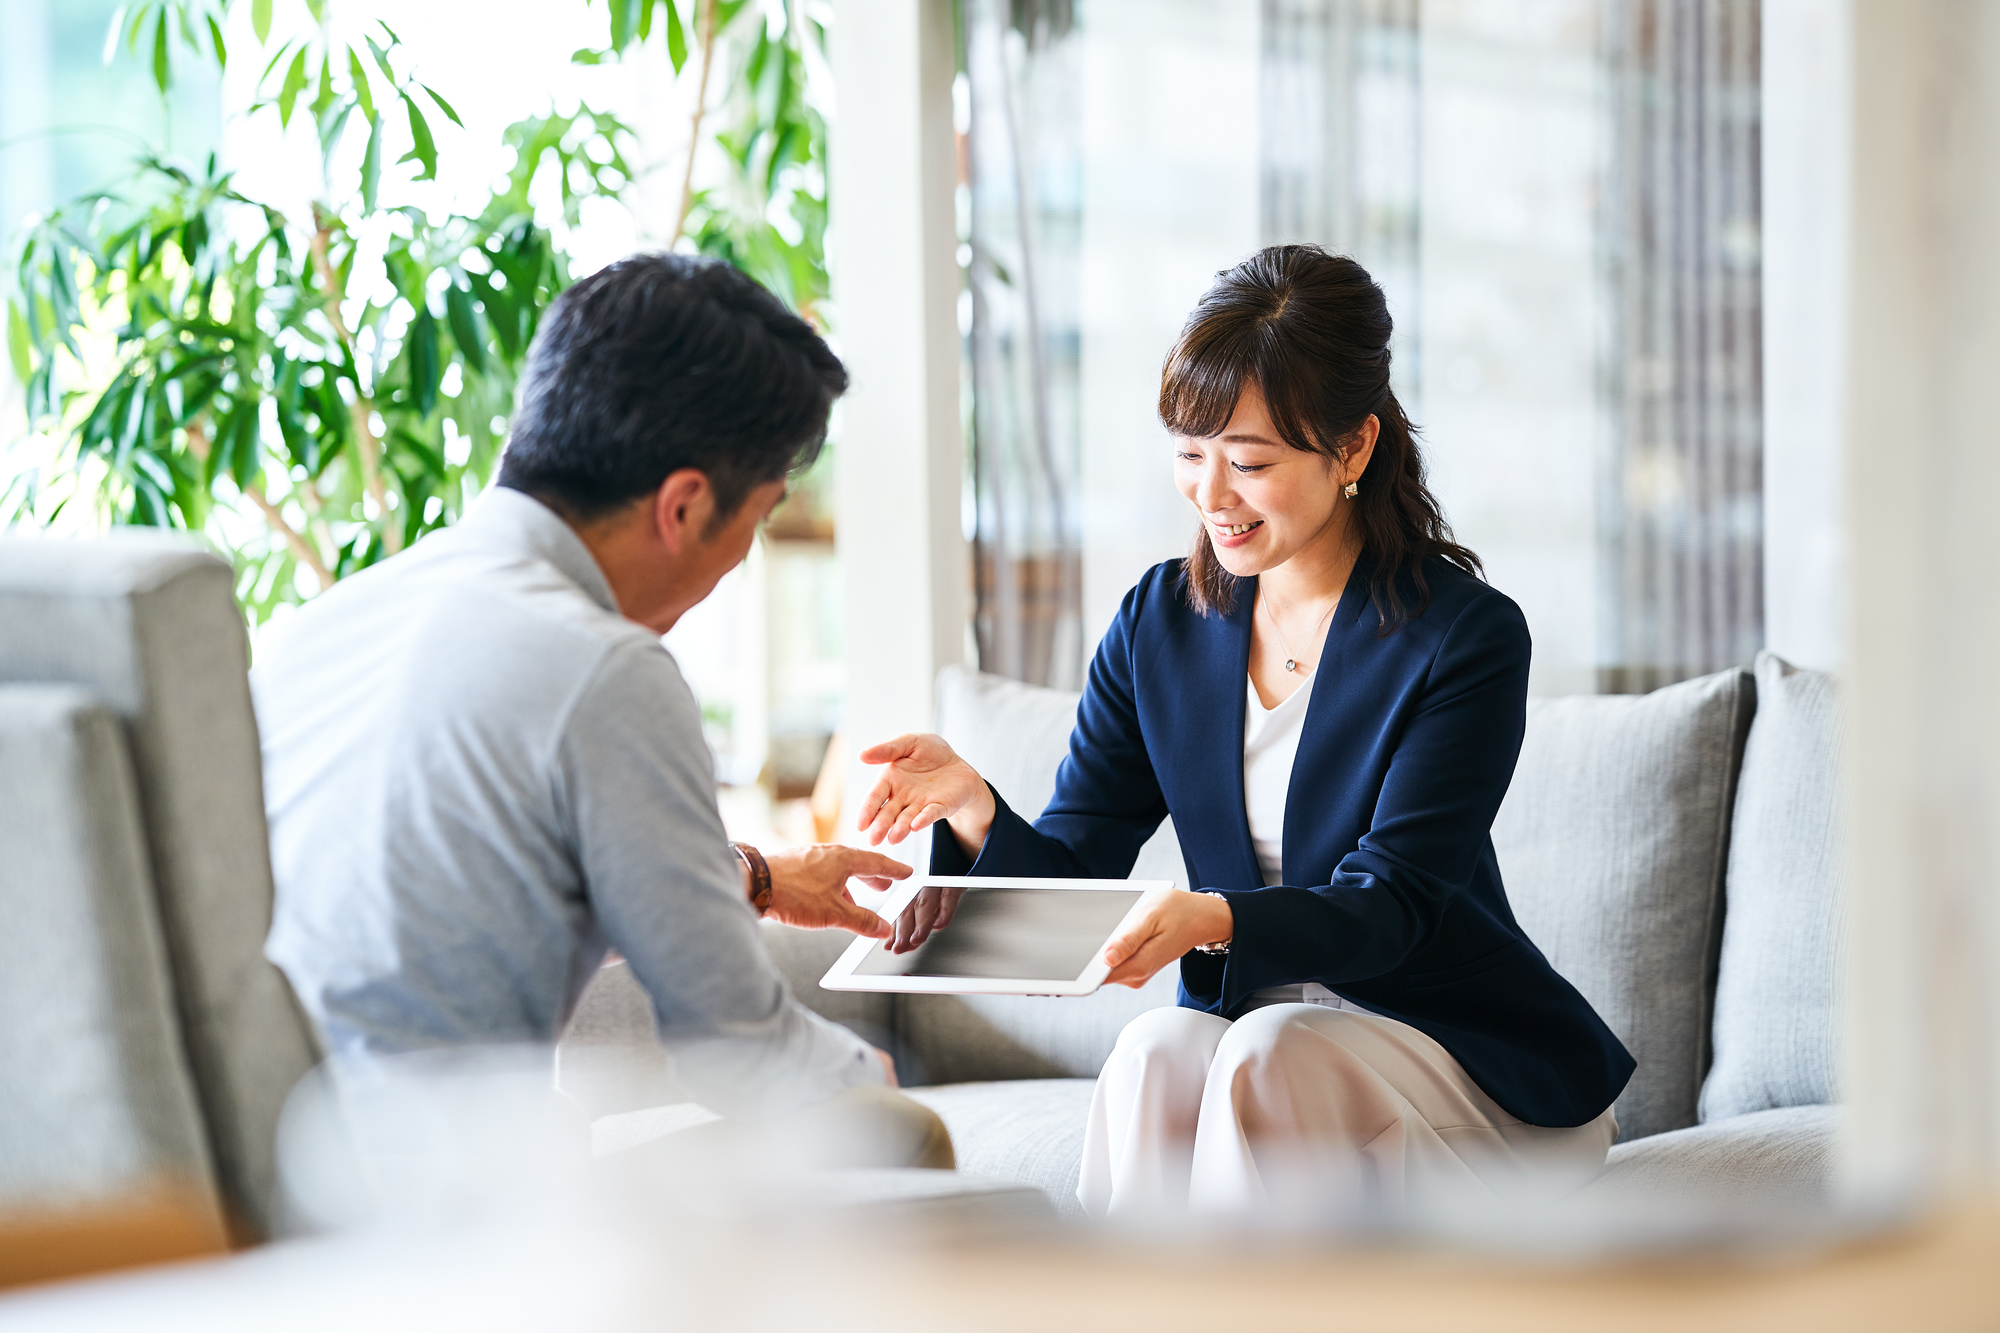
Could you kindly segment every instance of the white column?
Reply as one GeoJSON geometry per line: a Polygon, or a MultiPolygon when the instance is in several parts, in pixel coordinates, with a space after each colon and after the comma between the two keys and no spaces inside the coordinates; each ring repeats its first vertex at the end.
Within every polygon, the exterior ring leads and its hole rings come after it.
{"type": "Polygon", "coordinates": [[[1845,1088],[1852,1112],[1843,1156],[1850,1184],[1866,1198],[1910,1189],[1933,1194],[1993,1186],[2000,1087],[2000,930],[1994,907],[2000,860],[2000,596],[1993,587],[1994,498],[2000,489],[2000,172],[2000,8],[1978,0],[1854,0],[1846,365],[1847,510],[1851,535],[1849,825],[1845,1088]]]}
{"type": "Polygon", "coordinates": [[[1842,462],[1848,237],[1849,143],[1844,117],[1850,103],[1851,17],[1846,0],[1764,0],[1762,8],[1762,238],[1764,409],[1764,566],[1766,646],[1796,664],[1829,671],[1844,667],[1846,597],[1842,462]]]}
{"type": "MultiPolygon", "coordinates": [[[[956,303],[959,282],[953,197],[957,173],[950,89],[955,65],[950,0],[839,0],[830,39],[838,110],[830,132],[831,261],[835,333],[853,384],[837,416],[836,495],[837,549],[844,576],[846,677],[842,732],[850,752],[897,734],[931,728],[934,674],[962,659],[968,611],[968,557],[961,516],[964,464],[956,303]]],[[[868,778],[850,761],[842,824],[849,825],[868,778]]]]}

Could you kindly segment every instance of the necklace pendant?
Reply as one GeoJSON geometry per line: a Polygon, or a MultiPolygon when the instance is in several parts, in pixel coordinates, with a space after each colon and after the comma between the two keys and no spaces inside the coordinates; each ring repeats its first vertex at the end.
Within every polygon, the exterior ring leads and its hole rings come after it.
{"type": "Polygon", "coordinates": [[[1288,658],[1285,662],[1285,669],[1289,672],[1296,672],[1298,668],[1297,660],[1288,658]]]}

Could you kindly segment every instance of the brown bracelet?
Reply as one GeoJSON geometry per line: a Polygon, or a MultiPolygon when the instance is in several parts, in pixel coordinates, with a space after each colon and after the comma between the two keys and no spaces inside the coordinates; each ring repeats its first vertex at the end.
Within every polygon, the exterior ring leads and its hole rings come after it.
{"type": "Polygon", "coordinates": [[[749,872],[751,880],[750,904],[760,917],[767,913],[771,905],[773,886],[771,871],[766,860],[758,849],[746,843],[734,842],[730,845],[749,872]]]}

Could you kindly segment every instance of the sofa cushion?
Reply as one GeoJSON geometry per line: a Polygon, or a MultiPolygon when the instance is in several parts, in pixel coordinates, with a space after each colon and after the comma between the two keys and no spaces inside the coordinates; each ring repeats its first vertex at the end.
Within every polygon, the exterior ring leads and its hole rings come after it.
{"type": "Polygon", "coordinates": [[[1801,1203],[1825,1199],[1831,1184],[1840,1108],[1832,1106],[1802,1106],[1762,1111],[1715,1121],[1613,1146],[1604,1172],[1586,1192],[1668,1193],[1713,1203],[1734,1199],[1801,1203]]]}
{"type": "Polygon", "coordinates": [[[257,734],[247,685],[247,644],[228,564],[186,540],[127,530],[96,541],[0,538],[0,681],[69,683],[86,688],[117,715],[126,730],[186,1052],[201,1102],[218,1180],[233,1214],[254,1234],[268,1229],[275,1129],[284,1098],[317,1057],[315,1040],[283,977],[262,956],[271,916],[272,886],[257,734]]]}
{"type": "Polygon", "coordinates": [[[206,1133],[182,1041],[131,768],[121,728],[113,714],[73,685],[5,685],[0,688],[0,893],[8,917],[0,935],[0,1211],[132,1196],[164,1186],[206,1207],[211,1225],[221,1224],[206,1133]]]}
{"type": "Polygon", "coordinates": [[[1520,924],[1560,972],[1580,990],[1633,1054],[1638,1068],[1616,1104],[1623,1140],[1693,1125],[1709,1054],[1709,1023],[1720,928],[1721,890],[1739,756],[1754,704],[1748,673],[1731,670],[1640,695],[1530,699],[1525,740],[1514,778],[1492,833],[1507,892],[1520,924]]]}
{"type": "Polygon", "coordinates": [[[1095,1080],[1087,1078],[1052,1078],[1001,1082],[964,1083],[906,1090],[909,1096],[936,1111],[952,1136],[960,1170],[976,1176],[1034,1185],[1044,1191],[1062,1216],[1083,1217],[1077,1192],[1084,1137],[1095,1080]]]}
{"type": "Polygon", "coordinates": [[[1714,1062],[1701,1093],[1700,1119],[1710,1122],[1776,1107],[1815,1105],[1835,1100],[1835,981],[1840,924],[1837,862],[1840,746],[1835,687],[1830,675],[1798,669],[1769,652],[1758,655],[1755,669],[1757,711],[1746,743],[1736,801],[1726,889],[1727,901],[1713,1023],[1714,1062]]]}

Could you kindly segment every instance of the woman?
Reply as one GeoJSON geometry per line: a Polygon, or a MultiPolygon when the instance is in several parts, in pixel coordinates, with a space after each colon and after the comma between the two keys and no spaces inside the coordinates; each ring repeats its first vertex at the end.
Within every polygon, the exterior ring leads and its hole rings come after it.
{"type": "MultiPolygon", "coordinates": [[[[1356,263],[1304,245],[1269,248],[1217,278],[1165,361],[1160,399],[1178,485],[1202,519],[1190,557],[1153,568],[1126,597],[1095,658],[1053,799],[1031,827],[937,736],[902,736],[860,756],[887,767],[862,816],[873,843],[944,822],[932,851],[932,873],[1123,878],[1164,815],[1172,814],[1193,889],[1155,892],[1107,948],[1111,982],[1136,986],[1180,959],[1180,1006],[1146,1013],[1125,1028],[1094,1092],[1079,1195],[1099,1215],[1186,1204],[1205,1209],[1268,1210],[1301,1183],[1333,1202],[1405,1203],[1416,1189],[1497,1188],[1541,1167],[1578,1182],[1599,1170],[1617,1129],[1610,1106],[1635,1066],[1620,1042],[1523,933],[1508,907],[1489,834],[1522,741],[1531,640],[1517,606],[1482,581],[1477,556],[1452,541],[1390,380],[1390,320],[1381,292],[1356,263]]],[[[951,914],[935,900],[900,924],[897,946],[912,947],[951,914]]]]}

